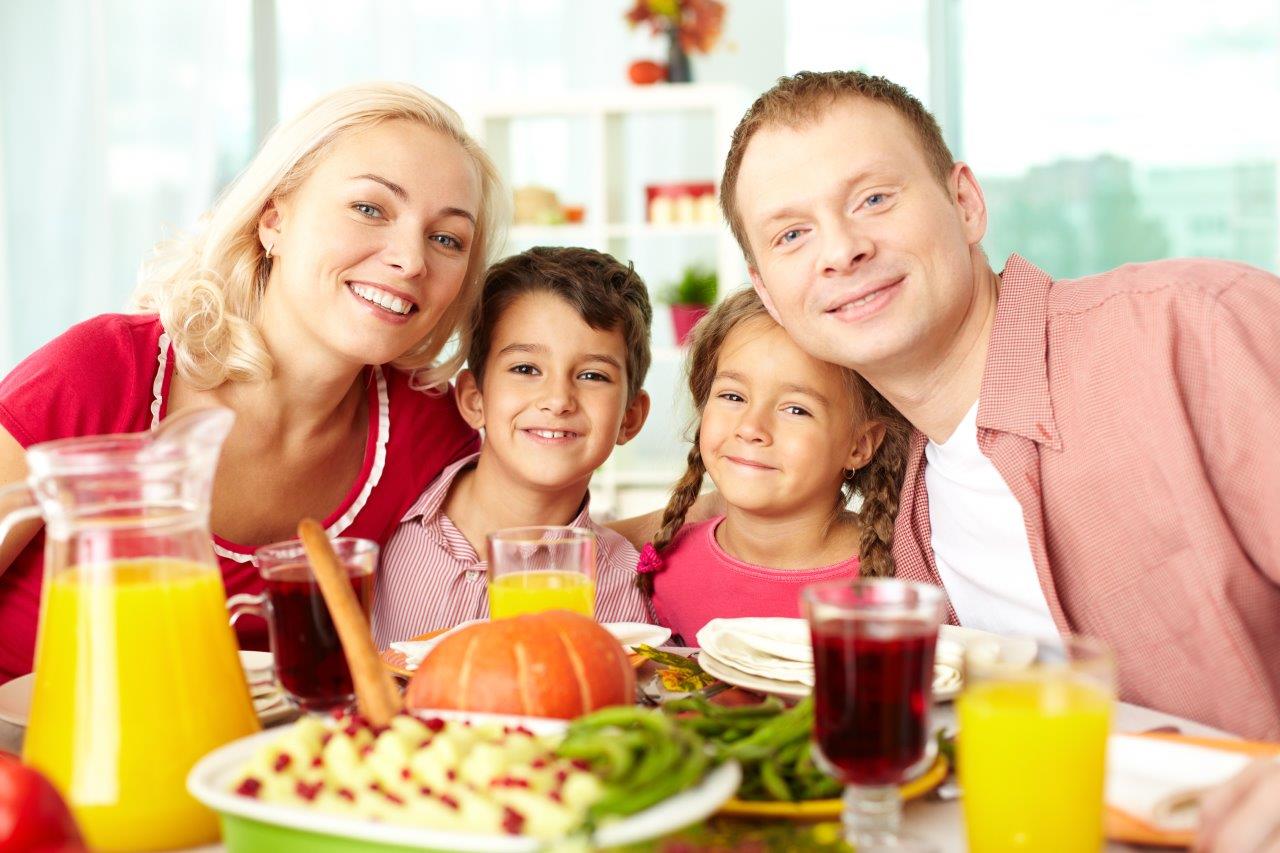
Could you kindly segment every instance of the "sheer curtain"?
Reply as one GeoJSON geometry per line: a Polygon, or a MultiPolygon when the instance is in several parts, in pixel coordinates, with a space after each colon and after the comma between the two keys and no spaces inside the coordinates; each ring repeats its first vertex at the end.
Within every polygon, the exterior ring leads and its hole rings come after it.
{"type": "Polygon", "coordinates": [[[11,0],[0,5],[0,189],[0,370],[4,370],[73,323],[93,314],[125,308],[142,258],[161,235],[189,227],[246,159],[251,143],[248,0],[110,0],[11,0]]]}

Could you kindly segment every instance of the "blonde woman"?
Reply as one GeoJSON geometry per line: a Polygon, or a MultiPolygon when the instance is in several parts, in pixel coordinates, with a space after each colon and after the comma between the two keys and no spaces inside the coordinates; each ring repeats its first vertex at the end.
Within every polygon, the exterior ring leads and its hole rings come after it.
{"type": "MultiPolygon", "coordinates": [[[[458,415],[452,394],[432,392],[454,374],[462,357],[440,358],[446,343],[456,335],[468,351],[467,321],[504,218],[497,209],[503,194],[495,167],[448,106],[411,85],[368,84],[331,93],[279,127],[209,213],[197,235],[160,246],[135,295],[137,314],[103,315],[76,326],[25,360],[0,385],[0,484],[25,477],[24,448],[33,443],[71,436],[147,430],[177,411],[215,404],[233,409],[238,417],[219,458],[211,522],[227,593],[258,591],[259,582],[248,559],[255,546],[292,537],[299,517],[322,518],[329,532],[386,541],[407,507],[444,466],[478,449],[477,435],[458,415]]],[[[42,542],[35,524],[0,545],[0,683],[30,670],[41,581],[42,542]]],[[[262,648],[265,638],[260,623],[241,632],[242,645],[262,648]]]]}

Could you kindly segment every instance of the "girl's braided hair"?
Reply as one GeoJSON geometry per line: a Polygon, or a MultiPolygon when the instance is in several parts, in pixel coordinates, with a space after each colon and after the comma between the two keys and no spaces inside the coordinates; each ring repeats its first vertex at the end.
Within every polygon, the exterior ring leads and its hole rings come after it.
{"type": "MultiPolygon", "coordinates": [[[[841,368],[849,390],[860,401],[865,418],[885,424],[885,438],[869,463],[846,478],[835,503],[834,513],[840,513],[855,494],[862,494],[862,504],[857,514],[861,528],[859,553],[862,574],[886,577],[894,573],[891,549],[894,525],[911,434],[910,424],[867,382],[851,370],[841,368]]],[[[699,441],[701,414],[708,400],[717,370],[719,352],[731,332],[742,323],[759,317],[772,320],[755,290],[746,287],[715,306],[693,329],[687,361],[688,385],[696,412],[686,470],[674,486],[652,546],[659,553],[669,546],[684,524],[688,512],[700,494],[705,471],[699,441]]],[[[637,575],[642,589],[650,596],[653,592],[653,574],[648,572],[637,575]]]]}

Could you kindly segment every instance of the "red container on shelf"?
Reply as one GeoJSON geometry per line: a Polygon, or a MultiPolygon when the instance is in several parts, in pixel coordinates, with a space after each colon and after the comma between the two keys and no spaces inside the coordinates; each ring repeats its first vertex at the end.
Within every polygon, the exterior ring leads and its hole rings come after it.
{"type": "Polygon", "coordinates": [[[711,181],[652,184],[646,186],[646,218],[649,223],[662,225],[685,224],[711,224],[719,221],[715,183],[711,181]]]}

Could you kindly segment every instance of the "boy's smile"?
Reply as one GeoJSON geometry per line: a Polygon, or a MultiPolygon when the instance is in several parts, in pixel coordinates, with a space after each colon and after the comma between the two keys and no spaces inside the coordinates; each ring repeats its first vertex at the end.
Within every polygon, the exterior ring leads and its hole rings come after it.
{"type": "Polygon", "coordinates": [[[621,329],[597,330],[588,325],[567,301],[547,291],[523,294],[512,301],[495,324],[482,388],[468,370],[458,379],[459,406],[466,418],[486,433],[482,454],[491,456],[504,477],[539,490],[585,488],[593,472],[607,459],[614,446],[625,443],[637,433],[647,412],[647,399],[642,391],[633,402],[627,400],[627,350],[621,329]]]}

